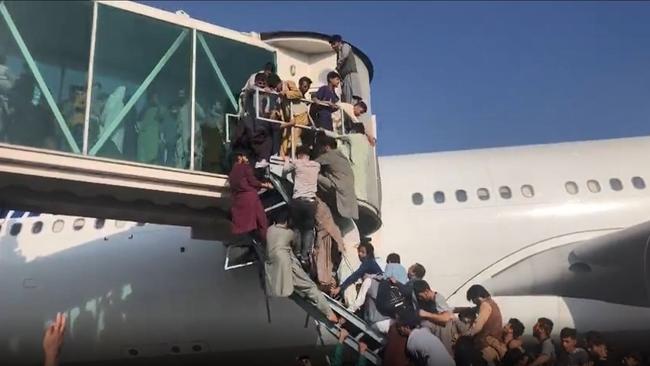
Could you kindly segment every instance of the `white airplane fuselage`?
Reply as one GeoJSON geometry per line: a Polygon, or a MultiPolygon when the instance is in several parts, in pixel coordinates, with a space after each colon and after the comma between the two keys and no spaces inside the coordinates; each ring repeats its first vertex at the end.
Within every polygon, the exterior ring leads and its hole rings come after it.
{"type": "MultiPolygon", "coordinates": [[[[612,264],[579,258],[591,258],[592,241],[650,220],[650,192],[635,177],[650,180],[650,168],[642,160],[650,150],[650,138],[637,138],[388,157],[381,158],[383,228],[372,237],[380,262],[391,252],[399,253],[405,266],[418,262],[427,268],[426,280],[455,306],[466,305],[465,291],[471,284],[482,283],[492,292],[506,320],[512,316],[523,320],[529,334],[536,319],[542,316],[555,320],[555,334],[564,326],[575,326],[582,332],[593,329],[617,335],[623,343],[650,336],[650,304],[647,271],[630,282],[643,284],[628,290],[641,295],[627,298],[619,283],[609,283],[603,279],[616,278],[614,264],[627,261],[634,270],[638,256],[616,258],[616,243],[612,247],[612,264]],[[435,202],[434,192],[444,192],[444,202],[435,202]],[[589,283],[601,291],[596,291],[574,283],[589,283]],[[609,179],[620,179],[621,191],[616,183],[609,179]]],[[[21,217],[5,218],[0,230],[0,359],[12,363],[34,363],[40,359],[40,339],[44,324],[60,311],[66,312],[70,320],[63,361],[85,361],[210,352],[225,352],[316,345],[317,337],[313,326],[305,327],[305,313],[288,299],[271,300],[272,323],[268,324],[264,299],[254,267],[223,271],[225,248],[221,243],[191,239],[190,228],[105,221],[103,227],[93,218],[25,214],[21,217]],[[16,224],[21,224],[20,234],[12,235],[16,224]]]]}

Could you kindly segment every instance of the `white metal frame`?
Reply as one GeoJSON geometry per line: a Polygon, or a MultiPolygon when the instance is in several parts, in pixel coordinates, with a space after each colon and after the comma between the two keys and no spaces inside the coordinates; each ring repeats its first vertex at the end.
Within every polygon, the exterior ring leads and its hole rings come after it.
{"type": "Polygon", "coordinates": [[[88,153],[89,126],[90,120],[90,113],[92,98],[92,89],[94,82],[94,60],[96,41],[97,22],[98,12],[98,3],[94,1],[93,6],[91,39],[88,70],[87,79],[86,100],[84,122],[84,127],[82,153],[86,156],[88,153]]]}

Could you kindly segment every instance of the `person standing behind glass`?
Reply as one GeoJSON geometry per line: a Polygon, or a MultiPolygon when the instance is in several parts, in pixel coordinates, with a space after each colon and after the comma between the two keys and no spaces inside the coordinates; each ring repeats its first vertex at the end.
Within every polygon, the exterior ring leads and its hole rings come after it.
{"type": "Polygon", "coordinates": [[[160,140],[160,127],[166,113],[168,113],[164,107],[160,105],[158,93],[154,92],[148,95],[148,103],[140,119],[136,124],[138,133],[137,138],[137,161],[142,163],[155,164],[158,160],[160,140]]]}

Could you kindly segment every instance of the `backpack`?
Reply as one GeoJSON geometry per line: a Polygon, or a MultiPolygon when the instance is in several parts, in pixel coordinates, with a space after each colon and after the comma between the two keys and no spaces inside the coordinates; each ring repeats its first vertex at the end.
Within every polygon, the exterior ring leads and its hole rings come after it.
{"type": "Polygon", "coordinates": [[[376,306],[377,309],[383,316],[394,317],[400,309],[406,306],[407,300],[405,296],[397,285],[388,280],[381,280],[377,289],[376,306]]]}

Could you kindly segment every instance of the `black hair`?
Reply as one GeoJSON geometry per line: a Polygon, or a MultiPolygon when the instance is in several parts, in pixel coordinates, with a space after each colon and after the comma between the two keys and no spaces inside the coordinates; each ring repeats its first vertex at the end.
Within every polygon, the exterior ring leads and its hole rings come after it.
{"type": "Polygon", "coordinates": [[[636,360],[638,362],[642,362],[642,360],[643,360],[641,355],[640,352],[636,351],[628,351],[624,356],[624,358],[632,358],[636,360]]]}
{"type": "Polygon", "coordinates": [[[395,253],[390,253],[387,257],[386,261],[388,262],[386,263],[395,263],[400,264],[400,258],[399,254],[395,253]]]}
{"type": "Polygon", "coordinates": [[[310,148],[309,147],[305,145],[301,145],[296,148],[296,156],[305,155],[310,156],[311,152],[310,148]]]}
{"type": "Polygon", "coordinates": [[[552,331],[553,327],[553,323],[550,319],[543,317],[538,319],[538,323],[540,328],[544,330],[547,334],[548,335],[550,335],[552,331]]]}
{"type": "Polygon", "coordinates": [[[585,336],[587,345],[590,349],[593,346],[597,346],[605,344],[604,338],[603,337],[601,333],[596,331],[588,331],[585,336]]]}
{"type": "Polygon", "coordinates": [[[358,101],[359,102],[355,103],[355,106],[360,106],[364,111],[364,113],[366,113],[368,109],[368,108],[366,103],[362,101],[358,101]]]}
{"type": "Polygon", "coordinates": [[[509,349],[503,357],[502,362],[501,361],[502,366],[515,366],[523,359],[528,356],[526,353],[519,348],[512,348],[514,349],[509,349]]]}
{"type": "Polygon", "coordinates": [[[288,224],[289,219],[289,215],[288,210],[282,209],[283,210],[279,210],[273,214],[274,220],[275,223],[280,224],[288,224]]]}
{"type": "Polygon", "coordinates": [[[269,87],[274,88],[279,84],[282,82],[280,78],[277,74],[273,73],[267,76],[267,84],[269,87]]]}
{"type": "Polygon", "coordinates": [[[266,74],[262,73],[257,73],[254,80],[255,82],[262,81],[267,81],[267,77],[266,74]]]}
{"type": "Polygon", "coordinates": [[[577,333],[576,329],[567,327],[566,327],[562,329],[560,333],[560,339],[564,338],[568,338],[577,339],[577,333]]]}
{"type": "Polygon", "coordinates": [[[514,338],[518,338],[523,335],[525,328],[523,324],[519,319],[515,318],[511,318],[508,322],[510,325],[513,331],[513,336],[514,338]]]}
{"type": "Polygon", "coordinates": [[[264,66],[264,71],[270,71],[272,73],[276,72],[275,71],[275,65],[271,62],[267,62],[264,66]]]}
{"type": "Polygon", "coordinates": [[[335,71],[332,71],[327,74],[327,78],[328,82],[332,79],[337,78],[341,79],[340,75],[335,71]]]}
{"type": "Polygon", "coordinates": [[[403,307],[397,314],[397,325],[398,327],[402,326],[407,327],[410,329],[414,329],[420,324],[420,320],[414,308],[410,307],[403,307]]]}
{"type": "Polygon", "coordinates": [[[470,307],[466,308],[462,308],[459,312],[458,315],[459,319],[468,319],[472,322],[474,322],[475,321],[477,316],[476,309],[477,308],[470,307]]]}
{"type": "Polygon", "coordinates": [[[417,295],[431,289],[428,283],[424,280],[414,280],[412,284],[413,292],[417,295]]]}
{"type": "Polygon", "coordinates": [[[489,298],[490,296],[489,292],[482,286],[480,285],[472,285],[467,291],[466,297],[469,302],[473,299],[481,297],[482,298],[489,298]]]}
{"type": "Polygon", "coordinates": [[[483,358],[480,351],[475,348],[473,338],[470,336],[461,336],[456,342],[454,348],[454,354],[455,364],[458,366],[484,366],[488,364],[483,358]]]}
{"type": "Polygon", "coordinates": [[[424,266],[418,263],[415,263],[412,267],[413,270],[412,271],[418,279],[423,279],[426,273],[426,270],[424,266]]]}
{"type": "Polygon", "coordinates": [[[336,149],[338,146],[336,139],[323,134],[322,134],[318,136],[317,146],[328,146],[332,149],[336,149]]]}
{"type": "Polygon", "coordinates": [[[333,44],[338,42],[342,42],[342,38],[341,35],[337,34],[333,34],[335,35],[330,36],[329,41],[330,44],[333,44]]]}
{"type": "Polygon", "coordinates": [[[308,77],[304,76],[299,79],[299,85],[303,83],[304,82],[310,84],[312,84],[313,83],[311,79],[308,77]]]}
{"type": "Polygon", "coordinates": [[[364,134],[366,133],[365,126],[364,127],[363,123],[353,123],[350,129],[351,132],[354,133],[360,134],[364,134]]]}
{"type": "Polygon", "coordinates": [[[374,246],[369,242],[361,242],[358,246],[358,248],[365,248],[367,256],[368,257],[370,258],[374,258],[374,246]]]}

